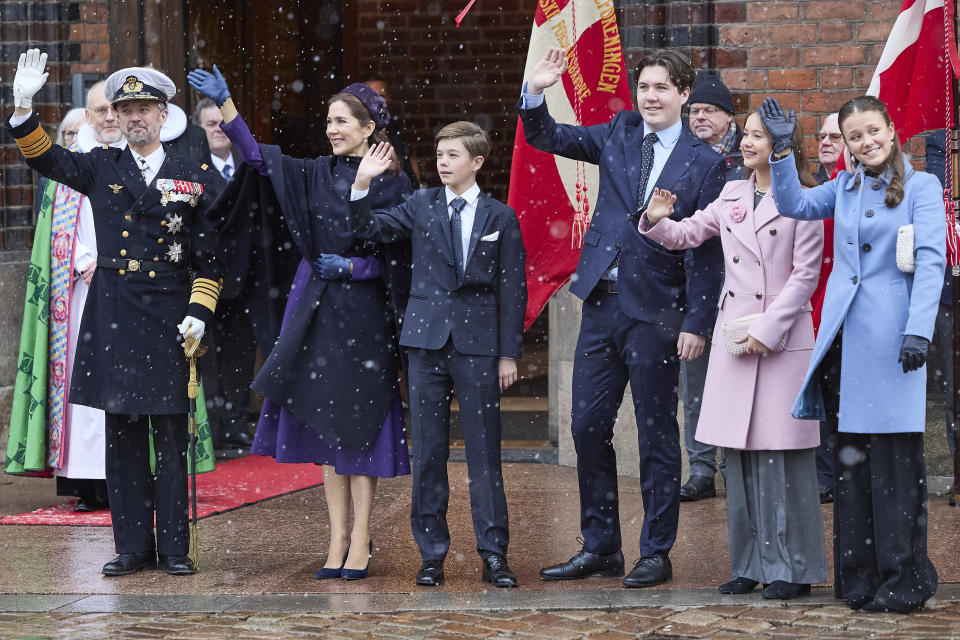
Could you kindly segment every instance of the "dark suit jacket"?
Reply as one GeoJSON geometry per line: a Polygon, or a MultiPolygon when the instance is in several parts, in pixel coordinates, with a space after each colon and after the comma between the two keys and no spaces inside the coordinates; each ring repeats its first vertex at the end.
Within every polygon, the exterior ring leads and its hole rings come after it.
{"type": "MultiPolygon", "coordinates": [[[[926,172],[934,174],[939,180],[942,188],[946,183],[946,130],[938,130],[925,137],[926,157],[926,172]]],[[[949,265],[945,271],[943,288],[941,294],[941,304],[952,305],[952,297],[951,270],[949,265]]]]}
{"type": "MultiPolygon", "coordinates": [[[[533,109],[520,109],[526,139],[535,148],[569,158],[600,165],[599,197],[589,227],[584,236],[584,246],[569,291],[585,300],[621,251],[618,280],[620,285],[619,305],[628,316],[646,322],[680,327],[681,331],[708,336],[716,317],[716,306],[723,275],[723,255],[719,238],[708,240],[698,248],[686,251],[669,251],[637,232],[637,197],[640,179],[640,149],[644,134],[642,117],[637,112],[621,111],[608,123],[586,127],[558,124],[550,117],[545,103],[533,109]]],[[[677,219],[688,217],[717,198],[725,182],[723,158],[684,128],[655,185],[667,189],[678,196],[673,217],[677,219]]]]}
{"type": "Polygon", "coordinates": [[[390,242],[410,237],[413,254],[413,268],[411,290],[405,314],[400,342],[401,346],[440,350],[451,336],[455,350],[463,354],[519,358],[522,354],[523,319],[526,302],[525,254],[518,222],[513,209],[485,194],[479,197],[467,256],[463,285],[457,286],[448,209],[444,187],[416,191],[403,203],[387,211],[371,212],[367,197],[349,203],[353,231],[359,238],[390,242]]]}

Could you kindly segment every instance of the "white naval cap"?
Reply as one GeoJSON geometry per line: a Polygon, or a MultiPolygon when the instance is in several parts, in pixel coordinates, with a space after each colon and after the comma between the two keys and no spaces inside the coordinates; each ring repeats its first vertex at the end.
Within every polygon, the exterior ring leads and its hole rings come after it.
{"type": "Polygon", "coordinates": [[[108,77],[105,83],[105,94],[114,106],[121,102],[135,100],[148,100],[166,102],[175,96],[177,89],[172,80],[164,74],[152,68],[138,67],[129,67],[115,72],[108,77]]]}

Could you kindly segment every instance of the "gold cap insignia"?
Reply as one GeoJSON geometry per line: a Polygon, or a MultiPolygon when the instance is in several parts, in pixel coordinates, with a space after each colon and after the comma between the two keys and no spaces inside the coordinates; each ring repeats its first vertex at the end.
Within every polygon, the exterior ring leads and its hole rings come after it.
{"type": "Polygon", "coordinates": [[[127,77],[125,84],[121,87],[124,93],[134,93],[139,92],[143,90],[143,83],[139,81],[137,77],[132,75],[127,77]]]}
{"type": "Polygon", "coordinates": [[[123,187],[122,185],[112,184],[107,186],[113,190],[114,195],[118,194],[123,187]]]}

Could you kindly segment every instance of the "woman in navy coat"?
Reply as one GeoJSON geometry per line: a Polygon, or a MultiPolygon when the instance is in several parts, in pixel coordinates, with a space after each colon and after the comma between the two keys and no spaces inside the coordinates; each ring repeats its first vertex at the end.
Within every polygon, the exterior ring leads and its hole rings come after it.
{"type": "Polygon", "coordinates": [[[927,555],[926,479],[923,451],[926,399],[926,353],[933,333],[945,263],[945,217],[940,185],[934,176],[914,171],[903,155],[885,105],[877,98],[865,96],[848,101],[839,111],[839,123],[847,145],[856,161],[851,172],[810,190],[801,190],[790,148],[795,115],[785,116],[775,99],[767,98],[761,112],[774,140],[772,180],[775,201],[782,215],[803,220],[834,218],[834,266],[827,285],[820,328],[810,366],[792,412],[796,418],[824,419],[827,413],[838,415],[839,437],[834,456],[834,478],[838,478],[834,507],[835,595],[857,610],[909,612],[918,608],[936,591],[938,575],[927,555]],[[912,228],[912,247],[913,269],[898,264],[898,235],[912,228]]]}

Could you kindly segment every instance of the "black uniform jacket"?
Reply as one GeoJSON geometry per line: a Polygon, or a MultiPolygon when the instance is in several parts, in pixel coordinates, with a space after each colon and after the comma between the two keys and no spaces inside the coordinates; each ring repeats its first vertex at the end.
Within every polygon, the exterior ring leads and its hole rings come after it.
{"type": "Polygon", "coordinates": [[[217,284],[221,274],[213,253],[216,223],[205,212],[224,182],[214,169],[179,156],[166,146],[166,158],[151,185],[146,185],[129,149],[99,148],[87,153],[74,153],[47,141],[34,114],[25,123],[10,129],[31,168],[88,196],[93,211],[99,260],[82,318],[68,401],[118,414],[173,414],[186,412],[188,370],[177,327],[187,313],[207,322],[210,318],[217,298],[206,297],[206,305],[191,301],[191,282],[217,284]],[[126,269],[107,268],[100,261],[115,257],[126,269]],[[180,181],[172,193],[168,181],[180,181]],[[165,197],[160,188],[169,189],[165,197]]]}

